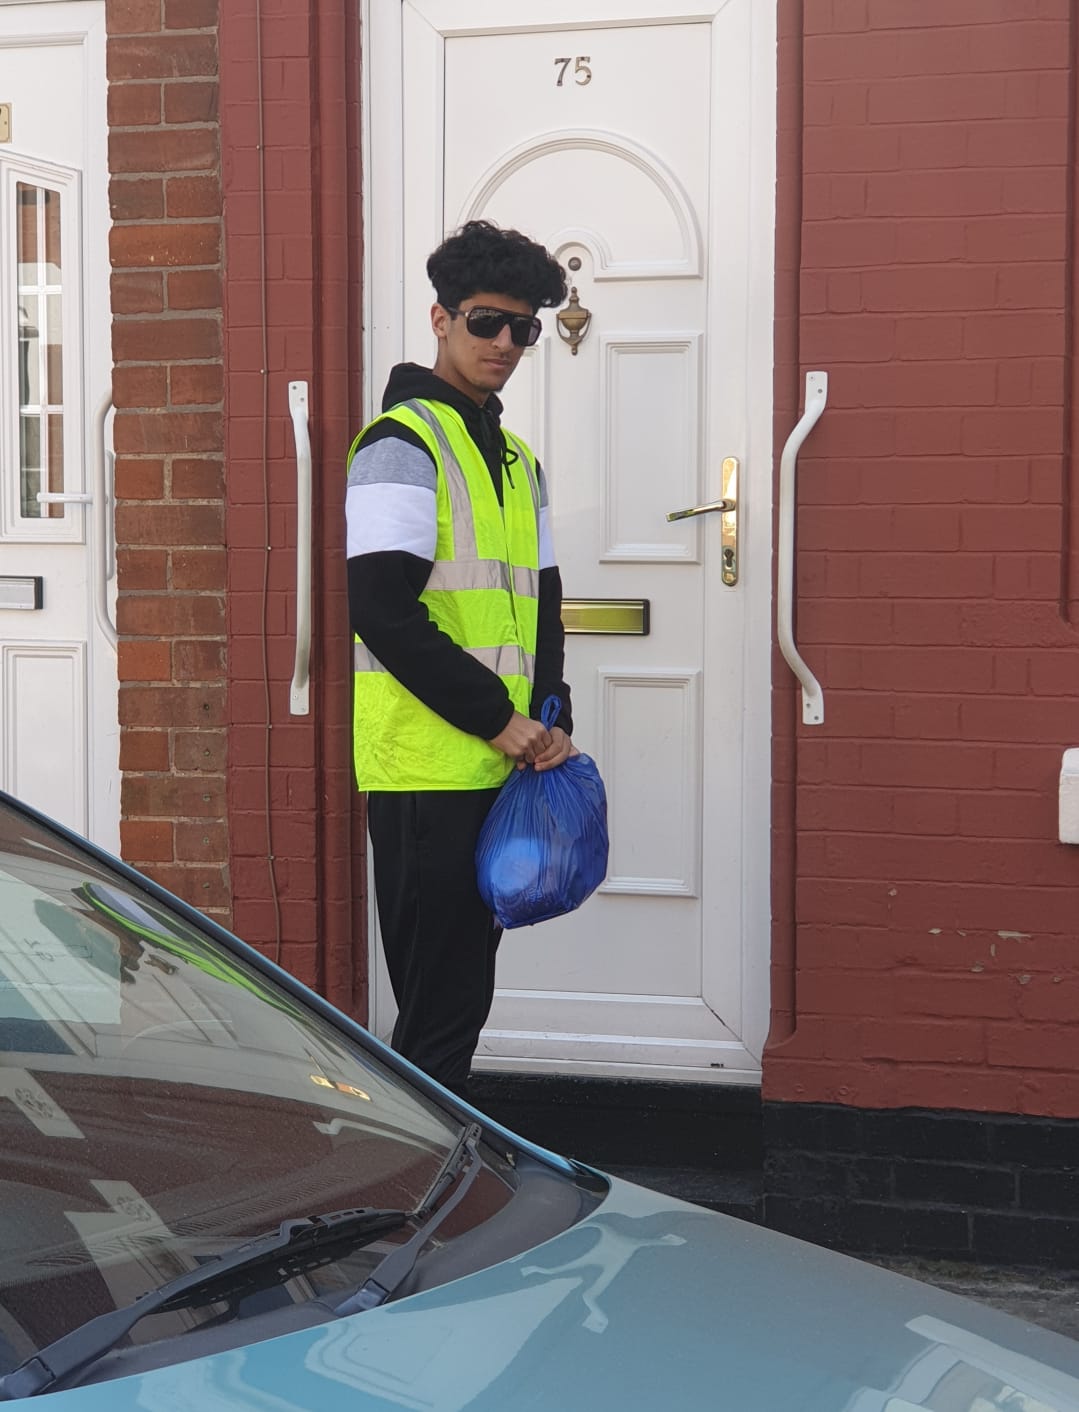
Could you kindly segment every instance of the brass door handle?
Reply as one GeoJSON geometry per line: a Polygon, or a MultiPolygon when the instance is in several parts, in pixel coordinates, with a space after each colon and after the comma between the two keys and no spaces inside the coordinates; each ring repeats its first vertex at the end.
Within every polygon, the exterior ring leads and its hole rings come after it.
{"type": "Polygon", "coordinates": [[[721,575],[723,585],[734,586],[738,580],[738,480],[739,460],[734,457],[728,457],[721,462],[723,499],[667,513],[667,522],[677,521],[711,512],[718,512],[722,515],[721,530],[721,552],[722,556],[721,575]]]}
{"type": "Polygon", "coordinates": [[[666,517],[668,522],[676,521],[714,511],[725,513],[734,512],[737,507],[735,501],[730,499],[721,500],[681,510],[669,512],[666,517]]]}

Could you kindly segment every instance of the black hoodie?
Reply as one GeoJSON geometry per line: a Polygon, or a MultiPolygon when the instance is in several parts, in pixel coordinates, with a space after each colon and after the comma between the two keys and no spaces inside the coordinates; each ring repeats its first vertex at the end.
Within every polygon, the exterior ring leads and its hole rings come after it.
{"type": "MultiPolygon", "coordinates": [[[[434,624],[419,597],[430,575],[433,562],[403,550],[367,553],[348,560],[348,592],[352,627],[383,666],[423,703],[457,728],[490,741],[506,727],[514,710],[502,680],[470,656],[434,624]]],[[[421,398],[444,403],[458,412],[487,465],[501,505],[503,473],[512,481],[515,453],[508,448],[499,423],[502,405],[493,393],[482,407],[429,370],[414,364],[401,364],[392,369],[383,398],[383,412],[408,399],[421,398]]],[[[553,693],[561,698],[564,707],[557,723],[572,732],[569,689],[564,680],[564,635],[561,620],[562,587],[558,567],[540,569],[535,679],[530,714],[537,719],[544,700],[553,693]]],[[[360,441],[356,454],[385,436],[404,439],[430,454],[422,439],[402,424],[385,419],[368,430],[360,441]]]]}

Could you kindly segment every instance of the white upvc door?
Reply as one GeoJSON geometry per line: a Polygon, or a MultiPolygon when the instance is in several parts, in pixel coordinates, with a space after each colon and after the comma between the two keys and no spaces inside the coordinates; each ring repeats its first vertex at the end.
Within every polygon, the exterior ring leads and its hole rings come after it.
{"type": "MultiPolygon", "coordinates": [[[[530,441],[548,472],[555,538],[567,602],[567,677],[572,687],[576,743],[598,760],[610,796],[611,852],[608,880],[578,914],[504,935],[495,1005],[477,1055],[477,1068],[746,1082],[758,1078],[768,1010],[772,286],[775,160],[775,14],[758,0],[684,6],[662,0],[528,4],[520,0],[414,0],[369,6],[366,83],[368,90],[368,408],[377,407],[386,371],[398,359],[433,362],[425,258],[447,231],[480,216],[520,228],[549,247],[567,269],[574,301],[560,312],[589,317],[579,341],[554,310],[504,393],[505,423],[530,441]],[[713,512],[669,523],[667,513],[722,499],[722,462],[737,459],[737,558],[732,561],[731,518],[713,512]],[[629,631],[596,630],[616,607],[629,631]]],[[[385,1031],[392,1006],[384,980],[376,988],[374,1024],[385,1031]]]]}
{"type": "Polygon", "coordinates": [[[69,0],[65,3],[0,4],[0,292],[0,785],[114,850],[119,840],[118,696],[115,639],[110,615],[114,588],[107,559],[104,451],[98,444],[104,433],[111,365],[109,291],[104,4],[99,0],[69,0]]]}

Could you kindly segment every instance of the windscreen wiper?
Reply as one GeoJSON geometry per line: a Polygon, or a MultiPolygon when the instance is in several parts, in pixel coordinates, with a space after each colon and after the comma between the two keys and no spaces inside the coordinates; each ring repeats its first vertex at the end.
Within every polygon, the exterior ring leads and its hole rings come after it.
{"type": "Polygon", "coordinates": [[[421,1204],[413,1214],[419,1223],[413,1235],[406,1241],[384,1256],[361,1288],[335,1307],[335,1313],[344,1316],[368,1310],[386,1302],[412,1271],[425,1245],[441,1223],[464,1198],[481,1169],[482,1163],[476,1148],[482,1133],[482,1125],[475,1123],[468,1126],[447,1159],[421,1204]],[[458,1189],[442,1205],[438,1205],[439,1199],[463,1171],[458,1189]]]}
{"type": "Polygon", "coordinates": [[[232,1300],[263,1286],[268,1270],[279,1283],[334,1259],[344,1246],[356,1248],[408,1223],[414,1213],[394,1209],[362,1208],[284,1221],[276,1232],[245,1243],[139,1297],[132,1304],[96,1317],[51,1343],[0,1379],[0,1400],[15,1400],[55,1389],[111,1350],[138,1321],[150,1315],[232,1300]]]}
{"type": "MultiPolygon", "coordinates": [[[[476,1147],[483,1130],[479,1124],[469,1124],[449,1154],[419,1205],[411,1211],[377,1208],[360,1208],[284,1221],[276,1233],[252,1239],[145,1294],[129,1305],[96,1317],[49,1344],[0,1379],[0,1401],[20,1399],[55,1389],[70,1381],[116,1346],[137,1322],[150,1315],[235,1300],[265,1286],[268,1276],[277,1284],[338,1258],[342,1246],[355,1249],[411,1222],[419,1223],[416,1233],[375,1267],[374,1276],[384,1271],[380,1297],[355,1306],[358,1310],[383,1302],[411,1270],[431,1233],[460,1201],[481,1167],[476,1147]],[[472,1165],[455,1194],[439,1208],[438,1203],[469,1159],[472,1165]],[[397,1255],[406,1257],[390,1269],[385,1269],[397,1255]]],[[[372,1283],[370,1279],[352,1299],[359,1299],[372,1283]]],[[[341,1305],[336,1313],[354,1312],[341,1305]]]]}

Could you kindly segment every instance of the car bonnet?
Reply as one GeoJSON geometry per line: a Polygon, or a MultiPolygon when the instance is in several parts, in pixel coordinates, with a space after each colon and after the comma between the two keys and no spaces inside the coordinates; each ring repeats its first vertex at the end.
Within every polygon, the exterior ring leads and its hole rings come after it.
{"type": "Polygon", "coordinates": [[[717,1412],[901,1412],[920,1407],[966,1412],[1005,1406],[1012,1412],[1079,1412],[1079,1344],[941,1291],[761,1228],[616,1181],[607,1199],[583,1222],[517,1258],[367,1313],[157,1370],[55,1394],[58,1412],[94,1412],[190,1408],[213,1412],[384,1412],[400,1408],[500,1412],[521,1408],[632,1412],[713,1409],[717,1412]]]}

